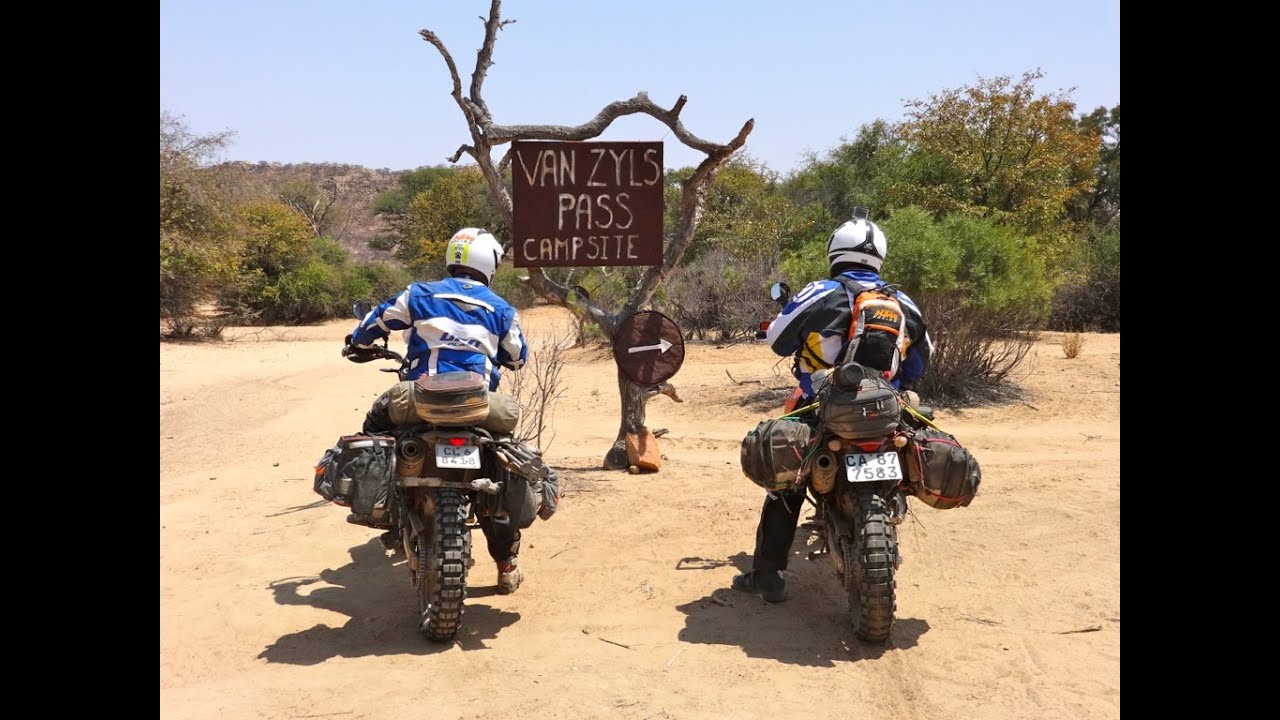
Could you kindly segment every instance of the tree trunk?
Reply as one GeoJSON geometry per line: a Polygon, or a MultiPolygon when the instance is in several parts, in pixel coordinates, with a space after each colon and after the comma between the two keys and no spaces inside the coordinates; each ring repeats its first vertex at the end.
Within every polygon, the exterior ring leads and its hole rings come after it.
{"type": "Polygon", "coordinates": [[[618,377],[621,405],[621,420],[619,432],[613,445],[604,458],[603,466],[610,470],[625,469],[629,466],[625,443],[626,434],[635,433],[646,423],[646,404],[651,394],[644,387],[631,382],[619,369],[618,377]]]}

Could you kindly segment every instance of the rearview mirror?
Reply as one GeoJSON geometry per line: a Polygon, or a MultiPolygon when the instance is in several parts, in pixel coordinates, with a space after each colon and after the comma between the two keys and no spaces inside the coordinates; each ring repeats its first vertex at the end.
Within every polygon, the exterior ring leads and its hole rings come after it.
{"type": "Polygon", "coordinates": [[[372,308],[372,303],[364,298],[353,303],[352,308],[352,313],[356,319],[361,320],[368,315],[372,308]]]}
{"type": "Polygon", "coordinates": [[[790,297],[791,290],[788,284],[784,282],[775,282],[770,288],[770,298],[776,302],[782,302],[790,297]]]}

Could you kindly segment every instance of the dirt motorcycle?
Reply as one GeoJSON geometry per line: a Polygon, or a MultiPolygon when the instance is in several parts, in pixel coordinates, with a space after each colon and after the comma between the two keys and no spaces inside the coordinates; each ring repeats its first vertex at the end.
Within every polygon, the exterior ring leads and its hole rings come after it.
{"type": "MultiPolygon", "coordinates": [[[[831,369],[812,373],[813,394],[808,395],[797,386],[785,403],[785,415],[763,423],[744,441],[743,464],[748,476],[802,488],[817,511],[807,526],[818,533],[818,550],[809,553],[810,559],[828,555],[847,592],[849,616],[858,638],[869,643],[888,640],[896,612],[896,575],[903,562],[896,530],[908,514],[907,497],[917,493],[921,465],[909,470],[912,453],[909,446],[916,434],[931,424],[933,413],[929,407],[913,406],[878,372],[850,360],[831,369]],[[755,462],[755,446],[769,445],[768,455],[755,462]]],[[[790,288],[784,283],[774,283],[769,296],[781,306],[790,296],[790,288]]],[[[763,338],[771,322],[761,322],[755,336],[763,338]]]]}
{"type": "MultiPolygon", "coordinates": [[[[443,373],[419,378],[413,385],[413,402],[420,408],[411,422],[386,435],[344,436],[317,467],[317,492],[353,510],[347,521],[386,530],[381,539],[388,551],[404,552],[418,603],[421,633],[434,642],[451,641],[456,635],[463,619],[468,570],[473,566],[471,532],[483,517],[495,523],[528,527],[536,515],[546,520],[555,509],[544,493],[544,483],[555,483],[539,452],[516,440],[511,433],[482,428],[488,408],[479,405],[504,396],[489,395],[487,381],[474,373],[443,373]],[[424,404],[432,421],[419,420],[424,404]]],[[[386,347],[385,339],[357,360],[384,359],[399,362],[399,368],[381,368],[385,372],[395,372],[405,386],[409,363],[398,353],[386,347]]],[[[371,304],[361,300],[351,308],[357,320],[366,316],[371,304]]]]}

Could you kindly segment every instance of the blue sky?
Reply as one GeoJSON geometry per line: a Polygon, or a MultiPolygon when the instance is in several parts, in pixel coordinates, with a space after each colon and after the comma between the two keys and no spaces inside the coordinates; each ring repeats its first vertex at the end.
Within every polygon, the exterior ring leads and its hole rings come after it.
{"type": "MultiPolygon", "coordinates": [[[[518,20],[500,34],[483,94],[498,123],[582,123],[606,104],[646,89],[657,103],[669,107],[682,93],[690,98],[681,116],[687,128],[705,139],[727,142],[749,117],[757,120],[745,151],[781,173],[794,169],[809,151],[823,152],[874,118],[901,119],[904,102],[999,75],[1018,76],[1038,66],[1046,75],[1037,85],[1043,93],[1069,89],[1081,112],[1120,102],[1120,0],[861,1],[649,0],[506,0],[502,15],[518,20]]],[[[338,162],[398,170],[441,163],[469,137],[461,113],[449,95],[450,81],[440,54],[417,35],[422,27],[436,31],[448,46],[467,85],[484,32],[478,16],[488,13],[486,0],[344,0],[160,0],[160,105],[184,118],[195,132],[230,129],[237,134],[224,159],[281,162],[338,162]]],[[[664,140],[667,166],[691,165],[703,157],[671,138],[666,127],[646,115],[620,119],[602,140],[664,140]]]]}

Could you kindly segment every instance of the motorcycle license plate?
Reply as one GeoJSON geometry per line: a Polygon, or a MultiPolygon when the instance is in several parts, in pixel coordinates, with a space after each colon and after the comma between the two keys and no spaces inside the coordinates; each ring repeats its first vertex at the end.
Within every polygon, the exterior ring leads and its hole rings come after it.
{"type": "Polygon", "coordinates": [[[436,444],[435,453],[436,464],[438,468],[450,468],[477,469],[481,468],[480,450],[479,446],[467,444],[455,446],[446,442],[441,442],[436,444]]]}
{"type": "Polygon", "coordinates": [[[903,480],[904,476],[901,467],[899,454],[895,452],[883,452],[885,453],[851,454],[845,456],[845,461],[847,477],[850,482],[870,482],[903,480]]]}

